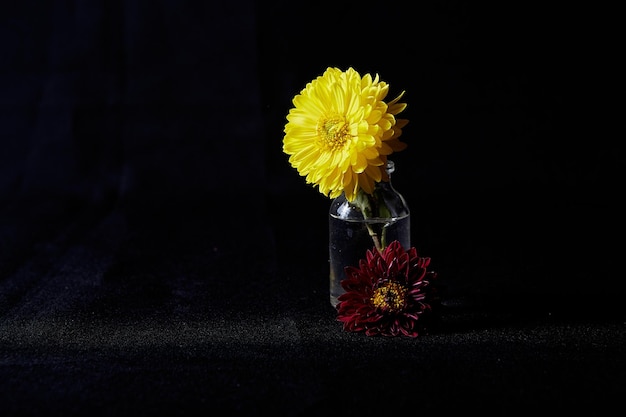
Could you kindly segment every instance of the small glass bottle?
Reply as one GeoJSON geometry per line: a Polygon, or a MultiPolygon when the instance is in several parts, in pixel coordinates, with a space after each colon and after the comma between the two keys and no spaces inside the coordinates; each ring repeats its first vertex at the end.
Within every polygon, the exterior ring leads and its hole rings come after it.
{"type": "Polygon", "coordinates": [[[408,250],[411,244],[410,239],[410,212],[405,200],[393,187],[391,183],[391,175],[395,169],[394,163],[388,159],[386,169],[390,180],[378,182],[372,195],[367,198],[367,208],[355,201],[349,203],[344,194],[332,200],[329,212],[329,251],[330,273],[330,303],[334,308],[338,303],[338,297],[345,292],[340,282],[346,278],[344,270],[345,266],[353,266],[358,267],[359,259],[365,259],[367,250],[381,250],[394,240],[398,240],[403,247],[408,250]],[[370,209],[371,213],[363,213],[370,209]]]}

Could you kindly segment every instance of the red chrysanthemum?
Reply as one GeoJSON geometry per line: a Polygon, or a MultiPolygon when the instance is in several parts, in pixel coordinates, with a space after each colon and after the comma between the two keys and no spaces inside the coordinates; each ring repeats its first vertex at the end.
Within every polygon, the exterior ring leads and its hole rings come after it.
{"type": "Polygon", "coordinates": [[[358,267],[350,266],[345,268],[346,278],[340,283],[346,292],[338,297],[339,302],[336,307],[338,312],[337,320],[343,322],[344,331],[363,332],[369,336],[401,336],[416,337],[426,331],[426,324],[432,316],[436,296],[432,282],[437,276],[436,272],[426,270],[430,263],[430,258],[418,256],[416,248],[412,247],[407,251],[395,240],[380,253],[376,249],[368,250],[365,259],[360,259],[358,267]]]}

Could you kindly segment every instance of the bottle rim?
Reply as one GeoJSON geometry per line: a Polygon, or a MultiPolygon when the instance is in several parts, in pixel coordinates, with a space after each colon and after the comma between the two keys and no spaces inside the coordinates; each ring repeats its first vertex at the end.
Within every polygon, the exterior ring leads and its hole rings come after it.
{"type": "Polygon", "coordinates": [[[392,174],[395,170],[395,163],[392,161],[388,159],[385,167],[387,174],[392,174]]]}

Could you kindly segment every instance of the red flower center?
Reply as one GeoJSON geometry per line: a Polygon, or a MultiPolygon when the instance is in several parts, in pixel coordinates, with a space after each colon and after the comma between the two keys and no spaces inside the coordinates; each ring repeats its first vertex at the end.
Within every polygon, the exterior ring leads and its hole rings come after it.
{"type": "Polygon", "coordinates": [[[406,307],[406,301],[407,289],[402,284],[395,282],[387,282],[375,289],[370,300],[374,306],[383,310],[393,312],[398,312],[403,311],[406,307]]]}

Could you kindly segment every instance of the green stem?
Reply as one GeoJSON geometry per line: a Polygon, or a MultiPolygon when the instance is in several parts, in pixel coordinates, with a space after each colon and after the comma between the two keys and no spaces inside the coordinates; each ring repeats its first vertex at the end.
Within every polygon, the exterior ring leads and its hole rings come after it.
{"type": "Polygon", "coordinates": [[[372,225],[368,223],[366,223],[367,229],[368,227],[369,234],[373,241],[375,247],[380,254],[384,249],[385,245],[384,244],[384,230],[386,229],[383,229],[383,235],[381,239],[379,239],[377,232],[373,229],[372,225]]]}
{"type": "MultiPolygon", "coordinates": [[[[361,190],[360,189],[354,202],[360,208],[365,220],[373,218],[382,218],[383,214],[388,217],[388,211],[387,207],[381,207],[381,202],[384,206],[383,200],[375,190],[373,195],[368,194],[361,190]]],[[[381,253],[384,249],[386,245],[386,225],[374,224],[366,222],[367,229],[376,249],[381,253]]]]}

